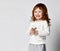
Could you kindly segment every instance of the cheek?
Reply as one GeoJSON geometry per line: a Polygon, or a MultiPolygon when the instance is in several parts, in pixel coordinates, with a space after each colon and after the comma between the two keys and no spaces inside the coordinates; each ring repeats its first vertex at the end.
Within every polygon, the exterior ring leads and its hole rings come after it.
{"type": "Polygon", "coordinates": [[[40,16],[43,16],[43,13],[39,13],[40,16]]]}
{"type": "Polygon", "coordinates": [[[34,15],[37,15],[37,13],[34,13],[34,15]]]}
{"type": "Polygon", "coordinates": [[[39,13],[40,16],[42,16],[42,13],[39,13]]]}
{"type": "Polygon", "coordinates": [[[34,14],[35,18],[37,14],[35,12],[34,14]]]}

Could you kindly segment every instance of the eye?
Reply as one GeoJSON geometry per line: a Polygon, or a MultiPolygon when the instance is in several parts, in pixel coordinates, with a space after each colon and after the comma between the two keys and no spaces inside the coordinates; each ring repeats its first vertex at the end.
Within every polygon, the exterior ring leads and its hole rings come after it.
{"type": "Polygon", "coordinates": [[[34,13],[37,13],[37,11],[34,11],[34,13]]]}

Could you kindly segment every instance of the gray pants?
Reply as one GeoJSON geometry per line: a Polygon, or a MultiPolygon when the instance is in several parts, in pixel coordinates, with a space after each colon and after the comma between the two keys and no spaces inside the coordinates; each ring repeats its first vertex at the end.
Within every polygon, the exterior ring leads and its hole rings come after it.
{"type": "Polygon", "coordinates": [[[46,51],[46,44],[29,44],[28,51],[46,51]]]}

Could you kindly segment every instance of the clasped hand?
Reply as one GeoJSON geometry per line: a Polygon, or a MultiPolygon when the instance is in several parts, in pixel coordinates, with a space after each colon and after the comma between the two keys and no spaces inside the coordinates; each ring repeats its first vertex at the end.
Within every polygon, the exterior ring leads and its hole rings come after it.
{"type": "Polygon", "coordinates": [[[37,28],[31,28],[30,33],[30,35],[37,35],[38,33],[37,29],[36,31],[37,28]]]}

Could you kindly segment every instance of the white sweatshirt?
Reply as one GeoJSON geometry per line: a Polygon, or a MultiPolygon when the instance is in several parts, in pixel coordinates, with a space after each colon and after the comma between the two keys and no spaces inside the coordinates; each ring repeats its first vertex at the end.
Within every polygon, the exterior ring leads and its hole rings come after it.
{"type": "Polygon", "coordinates": [[[47,37],[50,33],[50,30],[46,20],[43,21],[41,20],[37,21],[32,21],[28,30],[28,33],[30,37],[29,39],[29,43],[34,44],[45,44],[46,42],[46,35],[47,37]],[[30,35],[29,33],[31,28],[36,28],[34,27],[38,28],[35,30],[38,30],[38,35],[30,35]]]}

